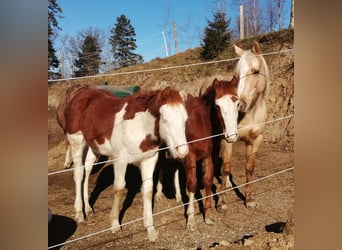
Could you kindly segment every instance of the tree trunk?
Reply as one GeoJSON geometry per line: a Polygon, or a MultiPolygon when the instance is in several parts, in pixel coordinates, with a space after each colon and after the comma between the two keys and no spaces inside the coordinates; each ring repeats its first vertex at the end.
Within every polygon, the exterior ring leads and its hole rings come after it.
{"type": "Polygon", "coordinates": [[[290,23],[289,28],[294,29],[294,0],[292,0],[291,3],[291,10],[290,19],[290,23]]]}

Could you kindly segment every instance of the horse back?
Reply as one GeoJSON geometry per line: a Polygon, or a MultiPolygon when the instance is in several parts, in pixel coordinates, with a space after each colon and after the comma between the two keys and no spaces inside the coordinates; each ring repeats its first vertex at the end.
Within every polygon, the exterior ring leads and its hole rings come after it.
{"type": "Polygon", "coordinates": [[[105,138],[110,138],[113,127],[115,115],[121,109],[125,101],[121,98],[113,96],[110,92],[99,89],[89,88],[74,96],[65,110],[66,130],[70,134],[75,133],[81,130],[87,143],[91,145],[95,139],[100,144],[104,143],[105,138]]]}

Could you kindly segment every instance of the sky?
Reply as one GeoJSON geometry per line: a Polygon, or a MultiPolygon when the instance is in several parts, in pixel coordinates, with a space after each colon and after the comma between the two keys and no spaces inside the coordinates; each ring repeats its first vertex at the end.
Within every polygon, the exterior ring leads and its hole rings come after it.
{"type": "MultiPolygon", "coordinates": [[[[200,34],[207,25],[209,20],[213,21],[213,15],[217,7],[217,1],[213,0],[148,0],[144,1],[136,0],[99,0],[95,1],[83,0],[57,0],[58,5],[61,6],[63,18],[57,18],[58,24],[61,29],[54,44],[58,57],[63,47],[62,40],[67,36],[76,37],[77,33],[90,27],[102,30],[105,34],[107,44],[110,34],[110,30],[115,26],[117,17],[123,14],[129,19],[136,32],[135,40],[136,38],[137,49],[133,52],[143,56],[144,61],[147,62],[157,57],[162,58],[166,56],[175,54],[175,46],[173,32],[173,25],[174,21],[176,25],[179,52],[183,51],[189,48],[199,47],[201,42],[200,34]],[[165,41],[168,45],[166,50],[164,45],[165,41]]],[[[239,6],[227,0],[227,8],[228,18],[233,18],[239,14],[239,6]]],[[[284,8],[286,12],[284,16],[290,16],[290,0],[285,0],[285,4],[284,8]]],[[[103,49],[103,53],[110,54],[109,44],[108,47],[103,49]]],[[[284,25],[288,27],[288,19],[284,25]]]]}

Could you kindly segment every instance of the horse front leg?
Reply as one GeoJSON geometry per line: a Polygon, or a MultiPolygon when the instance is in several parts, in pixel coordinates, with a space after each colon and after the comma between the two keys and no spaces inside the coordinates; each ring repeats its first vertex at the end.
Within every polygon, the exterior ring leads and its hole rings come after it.
{"type": "Polygon", "coordinates": [[[211,218],[212,200],[212,188],[213,182],[214,168],[211,156],[208,157],[203,159],[202,167],[204,173],[203,177],[203,181],[205,192],[206,197],[204,201],[204,207],[205,223],[209,225],[215,224],[214,223],[211,218]]]}
{"type": "Polygon", "coordinates": [[[113,166],[114,168],[114,182],[113,189],[114,193],[113,204],[112,209],[110,213],[110,217],[112,229],[112,233],[114,233],[120,230],[119,215],[120,211],[120,207],[123,197],[127,194],[127,190],[125,188],[126,183],[125,181],[125,177],[127,166],[128,163],[126,159],[128,157],[120,157],[119,155],[118,159],[113,166]]]}
{"type": "MultiPolygon", "coordinates": [[[[231,167],[232,169],[231,162],[233,145],[232,143],[228,143],[226,140],[222,140],[221,143],[221,152],[220,150],[222,161],[221,172],[222,180],[221,187],[218,191],[223,191],[228,188],[232,187],[232,183],[230,181],[229,176],[231,173],[231,167]]],[[[217,206],[222,209],[227,209],[227,203],[225,199],[225,195],[226,194],[222,193],[219,196],[219,200],[217,206]]]]}
{"type": "Polygon", "coordinates": [[[189,200],[186,212],[187,214],[187,229],[192,231],[196,230],[196,224],[194,216],[194,208],[195,194],[197,187],[196,165],[196,159],[195,159],[188,154],[184,159],[184,165],[186,173],[186,187],[189,198],[189,200]]]}
{"type": "Polygon", "coordinates": [[[148,233],[148,239],[151,241],[155,241],[158,237],[158,233],[155,229],[154,224],[152,211],[153,185],[153,174],[158,158],[158,153],[156,153],[156,154],[149,158],[143,161],[140,166],[142,179],[142,187],[143,203],[144,209],[143,207],[144,226],[146,229],[148,233]]]}
{"type": "Polygon", "coordinates": [[[245,169],[246,173],[246,177],[245,196],[246,200],[245,203],[247,208],[256,208],[257,204],[252,197],[252,184],[248,183],[253,180],[253,175],[255,166],[256,156],[257,151],[262,141],[263,135],[261,134],[254,140],[253,144],[247,144],[246,147],[246,167],[245,169]]]}

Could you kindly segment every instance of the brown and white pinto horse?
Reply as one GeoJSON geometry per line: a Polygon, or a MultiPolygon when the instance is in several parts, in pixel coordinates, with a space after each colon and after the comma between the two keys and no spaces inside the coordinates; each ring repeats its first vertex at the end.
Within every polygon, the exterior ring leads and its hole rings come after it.
{"type": "MultiPolygon", "coordinates": [[[[265,96],[269,88],[270,83],[269,76],[269,70],[265,60],[261,53],[261,48],[259,43],[254,41],[252,48],[248,50],[244,50],[235,45],[234,46],[236,54],[240,57],[235,68],[235,73],[239,76],[238,95],[240,104],[239,111],[239,122],[238,126],[239,130],[239,139],[245,142],[246,148],[246,183],[252,181],[256,158],[256,154],[263,138],[263,133],[265,125],[260,123],[265,123],[267,117],[267,113],[265,96]]],[[[231,163],[232,149],[233,145],[222,140],[221,151],[221,155],[223,162],[221,171],[222,177],[222,189],[227,188],[231,186],[229,178],[231,171],[231,163]]],[[[246,184],[245,191],[245,204],[247,208],[255,208],[256,204],[251,195],[252,191],[251,184],[246,184]]],[[[224,208],[226,207],[224,199],[224,195],[221,195],[219,203],[224,208]]]]}
{"type": "MultiPolygon", "coordinates": [[[[84,217],[82,210],[82,183],[84,166],[87,174],[89,173],[96,159],[95,153],[108,156],[114,160],[114,198],[111,213],[111,223],[113,232],[120,230],[119,217],[119,208],[125,192],[125,176],[127,164],[131,163],[140,168],[142,179],[143,208],[144,225],[148,232],[148,238],[152,241],[156,240],[158,236],[153,224],[152,207],[153,173],[158,157],[158,148],[161,143],[165,143],[170,149],[171,156],[175,158],[182,158],[189,152],[185,134],[185,128],[188,117],[183,100],[177,91],[168,87],[162,90],[147,92],[141,92],[122,98],[116,97],[107,91],[91,88],[80,91],[70,100],[64,111],[66,135],[71,149],[72,159],[75,167],[74,176],[76,190],[75,209],[77,221],[83,221],[84,217]],[[85,161],[82,160],[85,146],[89,146],[85,161]]],[[[89,206],[88,200],[83,201],[89,206]]]]}
{"type": "MultiPolygon", "coordinates": [[[[238,115],[238,106],[237,89],[238,79],[234,76],[231,81],[220,81],[216,79],[213,81],[212,85],[207,88],[204,93],[197,97],[193,97],[189,93],[186,100],[186,108],[189,116],[186,127],[186,134],[189,145],[189,153],[184,157],[183,162],[185,168],[186,178],[186,187],[189,198],[189,203],[187,209],[187,228],[190,230],[195,230],[194,208],[195,194],[198,186],[196,172],[196,162],[202,159],[203,183],[205,191],[205,196],[209,196],[204,199],[204,216],[206,224],[214,224],[211,218],[213,177],[214,171],[213,159],[218,158],[220,151],[220,141],[222,138],[222,133],[226,141],[231,143],[236,141],[238,137],[237,123],[238,115]],[[214,137],[210,138],[213,134],[214,137]]],[[[175,184],[177,198],[177,184],[177,171],[176,173],[175,184]]],[[[157,188],[157,194],[161,192],[161,184],[157,188]]]]}
{"type": "MultiPolygon", "coordinates": [[[[56,118],[57,122],[64,132],[66,135],[65,117],[64,112],[70,101],[76,94],[90,87],[91,86],[87,85],[86,85],[77,84],[73,85],[67,89],[65,94],[62,98],[57,106],[56,111],[56,118]]],[[[67,169],[71,167],[73,163],[72,160],[71,152],[69,143],[67,139],[65,137],[66,153],[64,165],[64,168],[67,169]]]]}

